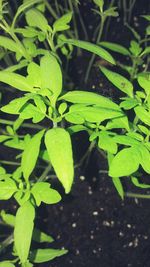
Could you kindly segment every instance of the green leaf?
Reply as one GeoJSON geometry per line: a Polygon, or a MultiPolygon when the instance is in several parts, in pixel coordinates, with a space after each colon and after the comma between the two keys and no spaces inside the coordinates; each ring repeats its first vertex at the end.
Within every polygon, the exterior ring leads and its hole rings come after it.
{"type": "Polygon", "coordinates": [[[125,148],[120,151],[113,159],[110,165],[109,174],[109,176],[113,177],[117,177],[128,176],[137,171],[139,167],[140,161],[140,154],[137,148],[138,147],[132,147],[128,148],[125,148]]]}
{"type": "Polygon", "coordinates": [[[0,200],[6,200],[10,198],[11,198],[12,195],[17,191],[17,187],[15,182],[12,179],[8,178],[7,177],[6,181],[0,181],[0,200]]]}
{"type": "Polygon", "coordinates": [[[34,87],[38,89],[42,88],[41,87],[41,77],[40,66],[34,62],[32,62],[28,64],[28,68],[27,69],[28,75],[26,79],[27,79],[28,83],[30,83],[32,87],[34,87]]]}
{"type": "Polygon", "coordinates": [[[145,90],[146,94],[150,94],[150,74],[148,73],[144,73],[146,74],[138,75],[138,82],[142,89],[143,88],[145,90]]]}
{"type": "Polygon", "coordinates": [[[114,52],[116,52],[123,55],[127,56],[131,54],[130,53],[129,50],[125,48],[125,47],[121,45],[116,43],[106,42],[100,42],[99,45],[109,49],[110,50],[114,52]]]}
{"type": "Polygon", "coordinates": [[[41,140],[44,134],[44,131],[46,130],[43,130],[34,135],[28,143],[22,155],[22,157],[21,164],[24,177],[27,182],[29,178],[29,177],[33,170],[36,164],[36,162],[38,158],[39,152],[40,150],[41,140]]]}
{"type": "Polygon", "coordinates": [[[77,47],[84,49],[99,56],[104,59],[110,63],[114,65],[116,64],[114,59],[111,55],[111,54],[101,47],[99,47],[99,46],[89,42],[83,41],[72,39],[68,39],[66,40],[62,40],[62,43],[65,43],[70,44],[77,47]]]}
{"type": "MultiPolygon", "coordinates": [[[[70,107],[68,115],[66,115],[65,117],[68,121],[68,116],[69,114],[73,116],[76,116],[76,122],[78,118],[85,118],[83,119],[89,122],[99,122],[99,123],[105,120],[117,117],[122,117],[124,114],[122,112],[115,110],[107,108],[102,108],[95,106],[93,107],[87,106],[80,104],[75,104],[77,105],[73,105],[70,107]]],[[[79,124],[85,122],[81,120],[80,122],[78,121],[77,123],[79,124]]]]}
{"type": "Polygon", "coordinates": [[[135,41],[131,41],[129,50],[130,50],[131,53],[136,57],[141,53],[142,49],[139,44],[140,43],[138,43],[135,41]]]}
{"type": "Polygon", "coordinates": [[[137,116],[141,121],[150,126],[150,112],[146,111],[146,109],[142,106],[138,106],[134,108],[134,110],[137,116]]]}
{"type": "Polygon", "coordinates": [[[47,242],[48,243],[52,243],[54,240],[51,236],[46,234],[46,233],[40,231],[39,229],[35,228],[33,231],[32,239],[37,242],[42,243],[47,242]]]}
{"type": "Polygon", "coordinates": [[[5,212],[6,211],[2,210],[0,215],[1,215],[3,221],[7,224],[13,227],[14,227],[15,223],[15,216],[14,215],[5,213],[5,212]]]}
{"type": "Polygon", "coordinates": [[[113,178],[112,176],[112,181],[118,193],[122,200],[124,199],[124,191],[120,178],[113,178]]]}
{"type": "Polygon", "coordinates": [[[132,176],[131,179],[132,183],[137,187],[144,189],[149,189],[150,187],[150,185],[147,184],[139,183],[138,178],[132,176]]]}
{"type": "Polygon", "coordinates": [[[32,236],[33,228],[34,226],[35,210],[31,203],[30,202],[26,202],[24,205],[19,208],[17,212],[15,221],[14,238],[14,242],[16,251],[22,264],[25,264],[28,258],[32,236]]]}
{"type": "Polygon", "coordinates": [[[13,100],[8,104],[2,107],[1,110],[2,111],[6,113],[13,114],[19,114],[19,112],[20,110],[29,99],[29,97],[28,96],[24,96],[24,97],[17,98],[13,100]]]}
{"type": "Polygon", "coordinates": [[[51,99],[52,104],[55,105],[55,103],[62,90],[62,74],[60,66],[57,60],[53,55],[49,54],[48,54],[41,58],[40,66],[41,68],[41,80],[42,88],[46,88],[50,90],[53,94],[50,99],[51,99]]]}
{"type": "Polygon", "coordinates": [[[42,31],[46,33],[49,28],[48,22],[44,15],[38,10],[33,8],[26,12],[26,20],[29,26],[38,28],[42,31]]]}
{"type": "Polygon", "coordinates": [[[0,143],[1,143],[11,138],[11,136],[0,135],[0,143]]]}
{"type": "Polygon", "coordinates": [[[65,192],[68,193],[70,192],[73,181],[74,173],[73,162],[71,141],[69,133],[64,129],[60,128],[54,128],[47,131],[45,137],[45,144],[48,152],[49,158],[58,178],[62,184],[65,189],[65,192]]]}
{"type": "Polygon", "coordinates": [[[126,98],[126,100],[121,102],[120,105],[120,107],[126,110],[130,110],[131,109],[139,104],[137,99],[133,98],[126,98]]]}
{"type": "Polygon", "coordinates": [[[42,1],[43,0],[28,0],[30,1],[27,0],[26,2],[24,1],[25,2],[21,5],[19,7],[16,13],[12,23],[12,28],[14,28],[16,21],[20,14],[22,13],[27,9],[35,4],[36,4],[42,1]]]}
{"type": "Polygon", "coordinates": [[[140,163],[145,172],[148,172],[146,173],[150,174],[150,153],[147,148],[143,145],[142,144],[139,146],[138,147],[140,151],[141,156],[141,160],[140,163]]]}
{"type": "Polygon", "coordinates": [[[67,93],[59,98],[60,100],[64,100],[72,103],[79,104],[95,105],[99,106],[103,108],[108,108],[116,110],[120,110],[119,106],[115,103],[114,103],[109,99],[105,97],[92,92],[79,91],[75,90],[77,91],[72,91],[67,93]]]}
{"type": "Polygon", "coordinates": [[[50,188],[50,184],[45,182],[38,182],[33,186],[31,191],[36,201],[37,206],[40,206],[41,202],[43,202],[47,204],[53,204],[58,203],[61,199],[61,197],[59,193],[55,190],[50,188]]]}
{"type": "Polygon", "coordinates": [[[135,139],[131,137],[124,135],[115,135],[117,136],[113,137],[114,141],[119,144],[130,146],[139,145],[139,141],[138,141],[135,139]]]}
{"type": "Polygon", "coordinates": [[[106,126],[106,128],[107,130],[112,129],[117,129],[121,128],[121,129],[123,128],[127,130],[128,131],[130,130],[129,123],[127,116],[123,116],[119,118],[113,118],[110,122],[109,120],[106,126]]]}
{"type": "Polygon", "coordinates": [[[150,21],[150,15],[142,15],[142,17],[149,21],[150,21]]]}
{"type": "Polygon", "coordinates": [[[133,86],[131,82],[126,79],[126,78],[119,74],[111,71],[103,67],[100,67],[100,69],[110,82],[119,89],[128,95],[132,98],[133,96],[133,86]]]}
{"type": "Polygon", "coordinates": [[[51,249],[37,249],[39,250],[32,251],[30,255],[30,260],[34,262],[35,263],[41,263],[46,262],[52,260],[57,257],[59,257],[66,254],[69,251],[65,250],[51,249]]]}
{"type": "Polygon", "coordinates": [[[42,110],[40,110],[35,106],[29,103],[30,104],[28,104],[24,107],[23,108],[20,114],[20,118],[23,119],[28,119],[33,118],[32,121],[33,123],[37,123],[41,121],[45,118],[45,114],[40,111],[42,110]]]}
{"type": "Polygon", "coordinates": [[[98,144],[99,148],[103,149],[103,150],[107,151],[112,154],[116,154],[117,152],[117,145],[111,136],[109,136],[109,134],[105,131],[101,131],[99,134],[99,139],[98,144]]]}
{"type": "Polygon", "coordinates": [[[0,81],[9,85],[21,91],[27,91],[32,92],[33,90],[32,86],[28,83],[26,78],[23,76],[19,74],[13,73],[11,73],[7,71],[0,71],[0,81]]]}
{"type": "Polygon", "coordinates": [[[2,261],[4,262],[0,262],[0,267],[15,267],[15,265],[9,261],[2,261]]]}
{"type": "Polygon", "coordinates": [[[11,51],[15,52],[16,53],[20,53],[18,54],[24,55],[24,52],[22,51],[22,47],[14,41],[11,39],[7,37],[1,36],[0,37],[0,47],[2,47],[11,51]]]}
{"type": "Polygon", "coordinates": [[[67,30],[70,28],[70,25],[68,25],[70,22],[72,18],[72,12],[70,12],[66,14],[61,17],[54,22],[53,27],[53,28],[55,32],[67,30]]]}
{"type": "Polygon", "coordinates": [[[142,56],[146,55],[150,53],[150,46],[149,46],[145,48],[140,55],[141,56],[142,56]]]}

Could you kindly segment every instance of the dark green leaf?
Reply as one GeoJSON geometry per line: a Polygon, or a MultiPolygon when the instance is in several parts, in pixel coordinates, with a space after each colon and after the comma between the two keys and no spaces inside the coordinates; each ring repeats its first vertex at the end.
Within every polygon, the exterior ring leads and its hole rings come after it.
{"type": "Polygon", "coordinates": [[[128,56],[126,55],[130,55],[130,54],[129,50],[125,48],[125,47],[121,45],[116,43],[106,42],[101,42],[99,43],[102,47],[103,46],[106,48],[110,49],[112,51],[116,52],[120,54],[124,55],[128,56]]]}
{"type": "Polygon", "coordinates": [[[46,262],[52,260],[57,257],[59,257],[66,254],[69,251],[65,250],[51,249],[37,249],[39,250],[32,251],[30,255],[30,260],[36,263],[41,263],[46,262]]]}

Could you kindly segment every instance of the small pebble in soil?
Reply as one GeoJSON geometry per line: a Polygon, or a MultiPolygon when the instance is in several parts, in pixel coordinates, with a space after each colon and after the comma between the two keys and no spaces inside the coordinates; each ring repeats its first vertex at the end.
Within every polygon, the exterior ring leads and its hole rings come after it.
{"type": "Polygon", "coordinates": [[[130,230],[131,226],[130,224],[129,224],[127,224],[127,228],[129,228],[130,230]]]}
{"type": "Polygon", "coordinates": [[[85,180],[85,177],[84,176],[80,176],[80,180],[83,181],[85,180]]]}
{"type": "Polygon", "coordinates": [[[77,224],[76,223],[72,223],[72,228],[76,228],[77,224]]]}
{"type": "Polygon", "coordinates": [[[94,238],[93,234],[92,236],[91,234],[90,239],[93,240],[94,238]]]}
{"type": "Polygon", "coordinates": [[[98,211],[93,211],[93,215],[96,216],[98,215],[98,211]]]}

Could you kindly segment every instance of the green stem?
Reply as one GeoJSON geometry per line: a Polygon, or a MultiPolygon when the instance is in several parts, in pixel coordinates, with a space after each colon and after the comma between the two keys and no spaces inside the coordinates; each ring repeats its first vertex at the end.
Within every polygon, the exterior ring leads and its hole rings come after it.
{"type": "Polygon", "coordinates": [[[127,192],[125,193],[126,197],[137,198],[146,199],[150,199],[150,195],[148,195],[140,194],[127,192]]]}
{"type": "MultiPolygon", "coordinates": [[[[91,58],[86,72],[85,77],[85,83],[87,83],[91,69],[96,56],[94,53],[91,58]]],[[[104,27],[105,17],[101,16],[101,21],[100,28],[96,43],[99,43],[102,36],[103,31],[104,27]]]]}
{"type": "Polygon", "coordinates": [[[86,165],[88,163],[89,155],[90,155],[92,151],[95,146],[95,142],[91,142],[91,143],[86,152],[80,160],[78,164],[75,165],[75,168],[79,168],[83,163],[86,159],[86,165]]]}
{"type": "Polygon", "coordinates": [[[52,167],[50,164],[49,164],[44,171],[40,177],[39,176],[38,182],[41,182],[46,180],[47,176],[50,171],[52,167]]]}
{"type": "Polygon", "coordinates": [[[49,3],[48,2],[47,0],[44,0],[45,5],[50,13],[54,18],[55,19],[56,19],[57,21],[58,17],[56,13],[49,3]]]}
{"type": "MultiPolygon", "coordinates": [[[[21,126],[21,127],[26,128],[37,129],[41,130],[45,128],[45,127],[42,126],[37,124],[36,125],[28,123],[23,123],[21,126]]],[[[0,124],[9,125],[13,125],[14,123],[14,121],[7,120],[1,119],[0,120],[0,124]]]]}
{"type": "Polygon", "coordinates": [[[14,240],[13,235],[12,233],[10,236],[3,241],[0,245],[0,253],[7,247],[11,244],[12,244],[14,240]]]}

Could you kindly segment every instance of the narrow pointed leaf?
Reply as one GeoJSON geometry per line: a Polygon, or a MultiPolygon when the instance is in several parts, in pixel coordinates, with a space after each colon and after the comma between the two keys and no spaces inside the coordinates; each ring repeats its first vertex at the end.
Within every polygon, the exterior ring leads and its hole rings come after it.
{"type": "Polygon", "coordinates": [[[41,263],[46,262],[52,260],[57,257],[59,257],[66,254],[68,252],[67,250],[51,249],[37,249],[39,250],[32,251],[30,255],[30,260],[35,263],[41,263]]]}
{"type": "Polygon", "coordinates": [[[65,189],[65,192],[68,193],[70,192],[73,181],[74,171],[73,165],[72,148],[71,141],[69,133],[65,130],[61,128],[53,128],[55,129],[51,129],[46,133],[45,138],[45,143],[51,163],[60,181],[65,189]]]}
{"type": "Polygon", "coordinates": [[[30,248],[31,241],[34,224],[35,213],[35,209],[34,208],[30,202],[26,202],[24,205],[19,208],[17,212],[15,221],[14,238],[15,247],[18,255],[22,264],[26,263],[26,261],[27,261],[30,248]]]}
{"type": "Polygon", "coordinates": [[[117,73],[111,71],[103,67],[100,67],[100,69],[110,82],[119,89],[131,97],[133,97],[133,86],[131,82],[121,75],[117,73]]]}
{"type": "Polygon", "coordinates": [[[120,54],[128,56],[126,55],[130,55],[130,54],[129,50],[125,48],[125,47],[121,45],[116,43],[106,42],[100,42],[99,45],[109,49],[110,50],[116,52],[120,54]]]}
{"type": "Polygon", "coordinates": [[[44,130],[43,130],[34,135],[28,143],[23,153],[22,158],[21,164],[24,177],[26,181],[27,181],[34,168],[36,164],[37,159],[39,154],[41,141],[42,138],[44,133],[44,130]]]}
{"type": "Polygon", "coordinates": [[[8,71],[0,71],[0,82],[6,83],[7,84],[21,91],[29,91],[29,92],[33,91],[33,90],[32,86],[28,83],[25,77],[19,74],[7,72],[8,71]]]}
{"type": "Polygon", "coordinates": [[[115,61],[111,55],[111,54],[101,47],[99,47],[99,46],[89,42],[83,41],[72,39],[65,39],[67,40],[62,40],[62,43],[66,43],[72,45],[86,50],[99,56],[104,59],[110,63],[114,65],[115,63],[116,65],[115,61]]]}

